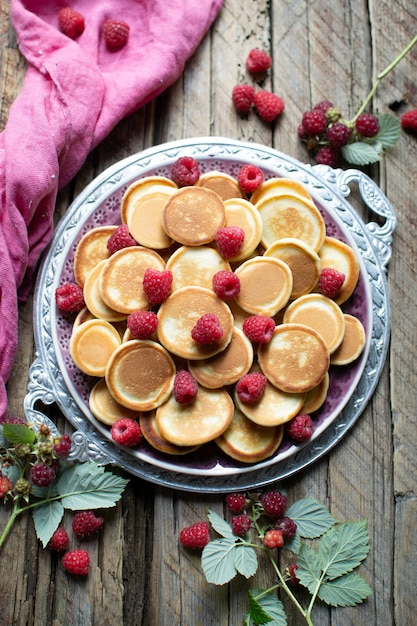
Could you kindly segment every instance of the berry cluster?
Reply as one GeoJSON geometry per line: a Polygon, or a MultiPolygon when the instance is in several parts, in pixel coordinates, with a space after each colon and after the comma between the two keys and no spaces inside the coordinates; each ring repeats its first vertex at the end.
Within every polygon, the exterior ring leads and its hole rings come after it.
{"type": "MultiPolygon", "coordinates": [[[[108,19],[103,23],[103,38],[106,46],[109,51],[115,51],[125,46],[128,40],[130,28],[128,24],[120,20],[108,19]]],[[[76,39],[81,36],[85,29],[85,19],[83,15],[71,7],[62,7],[58,13],[58,25],[62,33],[72,39],[76,39]]]]}

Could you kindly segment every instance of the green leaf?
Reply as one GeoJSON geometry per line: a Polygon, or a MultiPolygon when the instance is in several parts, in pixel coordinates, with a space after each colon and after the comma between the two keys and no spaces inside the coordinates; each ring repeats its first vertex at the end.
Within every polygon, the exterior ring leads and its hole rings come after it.
{"type": "Polygon", "coordinates": [[[275,593],[271,592],[266,592],[261,589],[254,589],[249,591],[249,610],[245,617],[244,625],[249,626],[256,626],[264,624],[268,624],[268,626],[286,626],[287,622],[284,606],[275,593]]]}
{"type": "Polygon", "coordinates": [[[7,442],[4,436],[3,429],[3,425],[0,425],[0,448],[7,448],[7,442]]]}
{"type": "Polygon", "coordinates": [[[319,554],[310,546],[304,543],[303,542],[297,560],[298,569],[296,573],[297,577],[302,585],[308,588],[310,593],[314,593],[321,578],[323,571],[323,562],[319,554]]]}
{"type": "Polygon", "coordinates": [[[1,474],[6,477],[15,485],[16,481],[20,478],[20,466],[16,464],[15,465],[11,465],[4,467],[1,468],[1,474]]]}
{"type": "Polygon", "coordinates": [[[114,506],[116,502],[120,499],[128,481],[108,471],[105,471],[104,467],[90,462],[80,464],[76,464],[65,470],[59,478],[56,485],[58,492],[61,496],[61,501],[64,507],[73,510],[77,510],[101,508],[108,508],[114,506]]]}
{"type": "Polygon", "coordinates": [[[236,535],[233,534],[232,530],[231,525],[227,522],[219,515],[215,512],[210,510],[209,509],[208,518],[214,530],[221,536],[226,537],[232,538],[236,541],[236,535]]]}
{"type": "Polygon", "coordinates": [[[33,430],[26,426],[22,424],[3,424],[3,432],[4,436],[8,442],[15,444],[27,444],[33,444],[36,439],[36,436],[33,430]]]}
{"type": "Polygon", "coordinates": [[[301,536],[297,529],[296,533],[292,539],[288,540],[285,541],[285,548],[297,555],[298,554],[301,547],[301,536]]]}
{"type": "Polygon", "coordinates": [[[208,582],[213,584],[220,585],[227,583],[236,576],[237,572],[235,565],[235,550],[237,545],[234,540],[227,538],[221,538],[209,542],[203,550],[201,560],[202,567],[205,575],[208,582]]]}
{"type": "Polygon", "coordinates": [[[257,570],[258,564],[257,556],[255,550],[250,546],[246,545],[243,543],[237,543],[236,546],[234,558],[234,564],[237,571],[241,574],[247,578],[249,578],[255,574],[257,570]]]}
{"type": "Polygon", "coordinates": [[[338,577],[352,570],[360,564],[366,557],[369,551],[369,536],[367,530],[367,521],[363,520],[358,522],[345,522],[331,528],[323,536],[320,542],[319,553],[323,562],[324,568],[329,579],[338,577]]]}
{"type": "Polygon", "coordinates": [[[319,589],[318,596],[321,600],[332,606],[346,607],[353,606],[362,602],[372,593],[372,589],[364,579],[359,575],[354,573],[350,573],[345,575],[324,583],[319,589]]]}
{"type": "Polygon", "coordinates": [[[59,501],[52,501],[33,509],[32,513],[37,536],[42,543],[44,548],[45,548],[53,534],[59,525],[64,513],[64,508],[59,501]]]}
{"type": "Polygon", "coordinates": [[[330,513],[325,505],[313,498],[305,498],[297,501],[288,508],[286,515],[295,521],[297,525],[297,531],[301,537],[310,539],[320,537],[327,529],[337,522],[330,513]]]}
{"type": "Polygon", "coordinates": [[[365,165],[374,163],[380,160],[382,151],[382,146],[378,149],[377,145],[370,145],[369,143],[358,141],[346,145],[341,148],[343,158],[349,163],[357,165],[365,165]]]}
{"type": "Polygon", "coordinates": [[[378,141],[384,149],[393,146],[399,140],[401,133],[401,124],[399,119],[393,115],[389,113],[385,113],[378,117],[380,125],[380,129],[378,133],[374,139],[378,141]]]}

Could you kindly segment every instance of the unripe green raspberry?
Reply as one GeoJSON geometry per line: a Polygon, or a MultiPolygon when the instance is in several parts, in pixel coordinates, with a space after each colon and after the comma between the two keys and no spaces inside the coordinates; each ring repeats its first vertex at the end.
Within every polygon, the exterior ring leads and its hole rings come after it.
{"type": "Polygon", "coordinates": [[[31,484],[27,479],[23,478],[19,478],[15,484],[15,492],[23,496],[31,494],[30,493],[32,485],[31,484]]]}
{"type": "Polygon", "coordinates": [[[15,456],[19,458],[24,458],[31,455],[33,453],[33,449],[31,444],[27,443],[19,443],[21,444],[16,444],[14,451],[15,456]]]}
{"type": "Polygon", "coordinates": [[[53,445],[54,445],[52,440],[48,440],[50,441],[43,441],[38,444],[38,454],[43,458],[51,456],[53,452],[53,445]]]}
{"type": "Polygon", "coordinates": [[[326,111],[325,115],[327,120],[329,124],[334,123],[340,120],[341,116],[341,110],[335,107],[331,107],[326,111]]]}

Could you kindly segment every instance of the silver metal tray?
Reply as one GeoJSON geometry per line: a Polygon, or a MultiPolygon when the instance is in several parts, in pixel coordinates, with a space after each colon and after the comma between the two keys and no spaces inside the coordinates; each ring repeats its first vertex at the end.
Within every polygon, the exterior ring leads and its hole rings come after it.
{"type": "Polygon", "coordinates": [[[25,407],[26,416],[35,426],[44,423],[56,428],[44,412],[46,406],[56,403],[74,428],[72,458],[116,465],[136,476],[157,484],[181,490],[200,492],[220,492],[261,487],[288,477],[312,464],[336,445],[359,418],[375,390],[385,362],[390,332],[390,310],[386,274],[396,222],[395,213],[386,197],[368,176],[357,170],[334,170],[324,166],[309,166],[275,150],[261,145],[214,137],[203,137],[163,144],[132,156],[112,166],[90,183],[71,205],[58,226],[39,273],[35,291],[34,322],[37,357],[31,368],[25,407]],[[325,405],[314,415],[315,427],[313,438],[305,444],[296,446],[284,440],[276,454],[266,461],[252,465],[239,464],[221,453],[214,444],[207,444],[195,454],[179,458],[161,454],[145,446],[138,451],[125,450],[115,445],[109,435],[109,429],[95,419],[88,409],[88,393],[95,379],[84,376],[73,364],[68,354],[72,320],[55,307],[55,289],[62,280],[73,280],[72,264],[77,243],[84,233],[95,226],[120,223],[119,204],[125,189],[136,179],[150,175],[169,176],[171,166],[178,156],[196,157],[201,171],[220,170],[235,176],[244,163],[253,163],[261,167],[266,178],[281,176],[303,182],[325,218],[327,234],[345,241],[354,248],[360,264],[360,276],[355,292],[343,308],[362,319],[367,335],[367,345],[361,357],[352,365],[337,368],[330,376],[331,384],[325,405]],[[364,204],[379,217],[379,222],[364,223],[346,198],[351,194],[350,184],[356,184],[364,204]]]}

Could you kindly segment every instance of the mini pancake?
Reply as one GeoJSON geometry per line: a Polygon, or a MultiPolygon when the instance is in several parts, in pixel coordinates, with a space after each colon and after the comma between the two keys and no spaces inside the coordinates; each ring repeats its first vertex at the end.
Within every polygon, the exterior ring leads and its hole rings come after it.
{"type": "Polygon", "coordinates": [[[72,330],[73,331],[81,324],[87,321],[94,319],[96,319],[94,315],[91,313],[87,307],[83,307],[77,314],[75,318],[73,323],[72,330]]]}
{"type": "Polygon", "coordinates": [[[138,309],[148,309],[150,305],[144,293],[143,286],[143,279],[146,269],[150,268],[161,271],[165,269],[165,263],[157,252],[141,246],[134,246],[119,250],[108,259],[101,272],[99,283],[100,292],[103,300],[108,306],[121,313],[129,314],[138,309]]]}
{"type": "Polygon", "coordinates": [[[311,201],[314,200],[303,184],[297,181],[283,177],[274,177],[264,181],[258,188],[254,190],[251,196],[251,201],[254,205],[259,201],[271,196],[286,195],[296,195],[301,196],[311,201]]]}
{"type": "Polygon", "coordinates": [[[207,172],[202,174],[196,184],[197,186],[214,191],[224,200],[232,198],[245,198],[246,196],[244,192],[240,188],[236,180],[231,176],[223,172],[211,171],[213,172],[207,172]]]}
{"type": "Polygon", "coordinates": [[[285,238],[294,238],[301,239],[318,253],[325,239],[325,223],[323,218],[315,204],[302,196],[290,195],[288,194],[268,197],[256,203],[256,207],[259,211],[263,222],[262,243],[266,249],[278,240],[285,238]]]}
{"type": "Polygon", "coordinates": [[[319,384],[327,372],[330,364],[330,356],[325,341],[317,331],[304,325],[290,323],[277,326],[269,343],[260,345],[258,351],[258,361],[262,371],[269,381],[280,390],[290,393],[301,393],[308,392],[319,384]]]}
{"type": "Polygon", "coordinates": [[[126,190],[123,195],[121,202],[121,219],[122,223],[127,223],[129,211],[135,206],[136,201],[149,192],[158,188],[164,188],[169,187],[177,190],[177,185],[169,178],[161,176],[148,176],[139,179],[132,183],[126,190]]]}
{"type": "Polygon", "coordinates": [[[278,426],[287,422],[298,414],[304,402],[305,397],[305,393],[301,392],[297,393],[290,393],[280,390],[268,381],[264,392],[260,400],[253,403],[246,403],[240,400],[235,392],[235,404],[246,417],[255,423],[265,427],[273,427],[278,426]]]}
{"type": "Polygon", "coordinates": [[[212,440],[221,435],[228,427],[233,417],[234,407],[232,399],[225,390],[212,390],[199,387],[196,397],[191,403],[184,405],[178,404],[173,396],[156,410],[156,420],[160,433],[164,438],[178,446],[194,446],[203,444],[212,440]]]}
{"type": "Polygon", "coordinates": [[[345,317],[340,307],[331,299],[320,294],[312,293],[300,297],[291,303],[285,312],[283,319],[284,323],[294,323],[303,324],[317,330],[324,339],[330,354],[332,354],[339,346],[343,339],[345,331],[345,317]]]}
{"type": "Polygon", "coordinates": [[[154,409],[164,402],[172,392],[175,374],[175,365],[169,353],[159,344],[150,340],[133,340],[124,343],[112,354],[107,366],[105,374],[106,383],[109,391],[115,400],[121,405],[136,411],[146,411],[154,409]]]}
{"type": "Polygon", "coordinates": [[[324,242],[318,254],[321,260],[321,265],[322,269],[327,268],[332,268],[337,270],[345,275],[345,279],[339,292],[334,299],[338,304],[342,304],[348,299],[355,289],[359,276],[359,264],[353,249],[347,244],[335,238],[330,237],[326,237],[324,242]]]}
{"type": "Polygon", "coordinates": [[[156,419],[156,411],[150,411],[152,412],[141,413],[139,421],[143,435],[147,442],[154,448],[160,452],[172,455],[184,455],[196,450],[201,446],[178,446],[169,442],[163,438],[158,427],[156,419]]]}
{"type": "Polygon", "coordinates": [[[261,240],[262,228],[262,221],[259,212],[248,200],[241,198],[233,198],[224,201],[226,213],[226,226],[237,226],[243,229],[244,233],[244,239],[243,244],[238,255],[228,260],[231,262],[241,261],[250,257],[255,251],[261,240]]]}
{"type": "Polygon", "coordinates": [[[111,356],[120,345],[121,341],[120,336],[114,327],[108,322],[104,320],[95,319],[87,321],[77,327],[72,333],[69,345],[69,350],[71,358],[79,369],[88,375],[100,377],[104,376],[107,364],[111,356]]]}
{"type": "Polygon", "coordinates": [[[251,343],[240,328],[234,327],[232,338],[226,349],[211,358],[188,362],[188,367],[191,373],[200,384],[208,388],[220,388],[226,385],[231,385],[238,381],[240,377],[247,373],[252,365],[253,359],[253,348],[251,343]]]}
{"type": "Polygon", "coordinates": [[[216,249],[208,246],[190,247],[192,246],[180,246],[171,256],[167,262],[166,269],[172,271],[173,275],[172,290],[174,291],[181,288],[192,285],[204,287],[208,289],[213,289],[212,281],[214,274],[220,271],[226,270],[230,271],[230,264],[219,253],[216,249]]]}
{"type": "Polygon", "coordinates": [[[137,420],[139,416],[138,411],[133,411],[117,403],[109,392],[104,377],[95,384],[90,393],[89,402],[89,407],[91,412],[95,418],[106,425],[111,426],[118,420],[126,417],[132,419],[137,420]]]}
{"type": "Polygon", "coordinates": [[[174,291],[161,305],[158,312],[158,322],[157,333],[159,341],[172,353],[185,359],[206,359],[224,350],[231,340],[233,332],[233,317],[229,308],[225,302],[219,299],[213,291],[200,287],[190,286],[174,291]],[[199,318],[208,313],[215,314],[219,319],[220,325],[224,334],[218,342],[207,345],[201,345],[192,339],[191,332],[199,318]]]}
{"type": "Polygon", "coordinates": [[[107,259],[110,255],[107,245],[108,240],[118,227],[116,226],[103,226],[94,228],[86,233],[81,239],[77,246],[74,258],[73,266],[75,282],[80,286],[84,287],[86,279],[91,270],[101,261],[107,259]]]}
{"type": "Polygon", "coordinates": [[[292,292],[293,282],[291,270],[287,264],[276,258],[263,256],[250,259],[241,264],[235,271],[240,281],[240,291],[235,300],[240,307],[249,313],[273,316],[286,305],[292,292]]]}
{"type": "Polygon", "coordinates": [[[345,365],[352,362],[358,358],[364,349],[366,342],[366,334],[363,326],[359,319],[354,316],[345,313],[345,332],[343,340],[339,347],[331,356],[331,364],[336,365],[345,365]]]}
{"type": "Polygon", "coordinates": [[[173,241],[166,233],[162,224],[164,206],[169,197],[176,191],[176,187],[164,186],[159,185],[150,189],[148,193],[143,193],[140,197],[136,199],[132,206],[128,206],[127,219],[127,223],[130,233],[140,245],[155,249],[163,249],[169,247],[173,241]]]}
{"type": "Polygon", "coordinates": [[[178,190],[166,201],[163,213],[163,227],[167,235],[177,242],[184,245],[195,246],[207,244],[214,240],[217,230],[225,225],[226,218],[224,205],[220,196],[212,190],[189,185],[178,190]]]}
{"type": "Polygon", "coordinates": [[[318,410],[324,403],[326,399],[330,380],[329,374],[327,372],[326,374],[318,386],[317,386],[306,394],[305,400],[300,413],[305,413],[309,414],[314,412],[318,410]]]}
{"type": "Polygon", "coordinates": [[[101,273],[108,260],[103,260],[98,263],[90,272],[86,280],[84,287],[84,298],[88,309],[94,317],[106,320],[111,322],[116,321],[120,321],[126,318],[126,315],[115,310],[107,305],[104,301],[101,295],[100,282],[101,273]]]}
{"type": "Polygon", "coordinates": [[[320,276],[321,262],[319,256],[311,247],[300,239],[289,238],[285,238],[277,241],[273,244],[265,251],[264,256],[269,256],[280,259],[286,263],[290,268],[293,276],[293,288],[290,298],[293,299],[310,292],[316,285],[320,276]]]}
{"type": "Polygon", "coordinates": [[[244,463],[256,463],[272,456],[278,448],[283,438],[283,427],[267,427],[256,424],[250,420],[239,410],[235,409],[234,415],[231,423],[224,433],[214,440],[221,450],[234,459],[244,463]]]}

